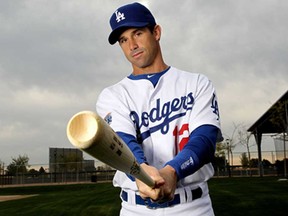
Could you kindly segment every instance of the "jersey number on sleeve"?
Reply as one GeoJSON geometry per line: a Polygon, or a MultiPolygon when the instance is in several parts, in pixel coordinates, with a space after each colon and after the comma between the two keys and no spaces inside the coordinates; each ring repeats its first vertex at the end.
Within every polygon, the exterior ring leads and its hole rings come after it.
{"type": "Polygon", "coordinates": [[[180,128],[180,130],[177,125],[173,131],[173,135],[175,139],[175,155],[179,154],[178,153],[178,149],[180,152],[184,147],[188,141],[189,139],[189,125],[187,124],[183,124],[180,128]]]}

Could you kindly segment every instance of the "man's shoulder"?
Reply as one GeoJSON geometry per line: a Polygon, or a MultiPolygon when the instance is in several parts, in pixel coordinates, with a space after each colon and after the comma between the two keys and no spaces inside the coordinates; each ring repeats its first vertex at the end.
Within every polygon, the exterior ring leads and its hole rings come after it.
{"type": "Polygon", "coordinates": [[[122,88],[126,86],[127,84],[128,86],[129,79],[126,77],[123,78],[123,79],[119,81],[104,88],[103,91],[117,91],[122,88]]]}
{"type": "Polygon", "coordinates": [[[194,71],[183,70],[175,67],[171,67],[170,71],[171,73],[169,74],[174,74],[175,76],[179,76],[185,78],[183,79],[189,78],[189,79],[193,78],[197,79],[201,78],[205,78],[207,76],[203,74],[198,72],[194,71]]]}
{"type": "Polygon", "coordinates": [[[130,82],[128,78],[126,77],[123,78],[123,79],[111,85],[104,88],[100,93],[99,97],[119,97],[119,95],[121,95],[125,92],[126,92],[129,87],[130,84],[128,83],[130,82]]]}

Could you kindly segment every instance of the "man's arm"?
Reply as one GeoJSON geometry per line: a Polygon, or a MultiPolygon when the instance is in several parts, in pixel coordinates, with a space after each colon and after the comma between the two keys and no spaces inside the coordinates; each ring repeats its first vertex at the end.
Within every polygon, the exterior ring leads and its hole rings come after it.
{"type": "Polygon", "coordinates": [[[204,165],[212,161],[214,156],[217,137],[219,130],[216,126],[210,125],[204,125],[195,129],[191,134],[187,143],[184,147],[182,151],[174,158],[170,161],[165,164],[169,165],[174,168],[177,174],[178,180],[185,178],[187,176],[192,174],[198,170],[204,165]]]}

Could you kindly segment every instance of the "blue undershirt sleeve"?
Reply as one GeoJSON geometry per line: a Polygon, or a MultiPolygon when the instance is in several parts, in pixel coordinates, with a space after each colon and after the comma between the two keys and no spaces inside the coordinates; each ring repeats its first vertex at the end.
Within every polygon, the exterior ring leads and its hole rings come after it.
{"type": "Polygon", "coordinates": [[[177,174],[179,180],[184,178],[192,174],[198,170],[204,165],[212,161],[214,157],[215,150],[216,146],[216,141],[219,130],[216,126],[210,125],[204,125],[195,129],[190,135],[189,139],[187,143],[184,147],[181,152],[180,152],[170,161],[165,164],[172,166],[175,170],[177,174]]]}
{"type": "MultiPolygon", "coordinates": [[[[134,136],[126,133],[120,132],[116,132],[119,137],[125,142],[134,155],[136,159],[139,164],[146,163],[147,163],[147,160],[145,156],[142,148],[140,144],[139,144],[134,136]]],[[[135,179],[133,176],[126,174],[129,178],[131,181],[135,181],[135,179]]]]}
{"type": "Polygon", "coordinates": [[[133,153],[136,158],[136,159],[139,164],[148,162],[145,156],[142,148],[140,144],[139,144],[134,136],[126,133],[121,132],[117,132],[118,136],[127,144],[129,148],[133,153]]]}

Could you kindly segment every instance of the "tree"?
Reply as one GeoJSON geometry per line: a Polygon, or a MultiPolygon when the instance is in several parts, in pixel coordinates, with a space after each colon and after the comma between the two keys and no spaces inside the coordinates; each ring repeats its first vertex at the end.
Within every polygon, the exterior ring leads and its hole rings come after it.
{"type": "Polygon", "coordinates": [[[29,161],[29,157],[26,155],[19,155],[18,158],[12,158],[12,162],[7,166],[7,174],[12,175],[23,174],[27,173],[29,165],[28,163],[29,161]]]}
{"type": "Polygon", "coordinates": [[[38,176],[39,174],[39,173],[36,169],[32,168],[34,169],[30,169],[28,172],[28,174],[34,177],[38,176]]]}
{"type": "Polygon", "coordinates": [[[252,158],[249,163],[251,165],[248,165],[252,168],[257,168],[259,166],[259,162],[258,158],[252,158]]]}
{"type": "MultiPolygon", "coordinates": [[[[287,169],[287,167],[284,166],[286,162],[286,164],[288,163],[288,159],[282,159],[284,160],[279,161],[281,160],[276,160],[275,165],[277,172],[277,173],[279,176],[283,176],[286,177],[285,174],[284,170],[285,168],[287,169]]],[[[286,174],[287,172],[287,171],[286,169],[286,174]]]]}
{"type": "Polygon", "coordinates": [[[217,157],[225,157],[226,145],[222,142],[218,142],[217,144],[216,142],[216,146],[215,155],[217,157]]]}
{"type": "Polygon", "coordinates": [[[40,173],[38,174],[45,174],[46,173],[45,169],[41,166],[38,172],[40,173]]]}
{"type": "MultiPolygon", "coordinates": [[[[238,136],[239,144],[243,145],[246,148],[247,152],[247,156],[245,153],[245,158],[242,158],[248,161],[245,161],[245,165],[247,167],[246,165],[248,165],[250,169],[251,168],[250,165],[251,165],[250,161],[251,159],[251,155],[250,148],[251,146],[249,142],[252,135],[252,133],[248,132],[245,126],[241,126],[240,128],[239,126],[238,132],[238,136]]],[[[244,156],[243,154],[242,156],[244,156]]],[[[243,167],[243,164],[242,165],[243,167]]]]}
{"type": "Polygon", "coordinates": [[[284,101],[280,101],[272,107],[271,112],[271,118],[269,119],[272,124],[280,128],[283,132],[285,135],[285,132],[288,133],[288,122],[286,121],[288,121],[287,117],[288,119],[287,112],[286,114],[288,107],[288,100],[284,101]]]}
{"type": "Polygon", "coordinates": [[[224,171],[226,175],[226,173],[228,168],[228,175],[231,176],[230,167],[228,166],[229,164],[226,158],[226,156],[227,146],[225,142],[222,141],[217,143],[216,144],[215,156],[212,162],[214,169],[219,175],[219,173],[224,171]]]}
{"type": "Polygon", "coordinates": [[[269,160],[265,159],[262,160],[263,166],[264,168],[268,168],[272,166],[272,164],[269,160]]]}
{"type": "Polygon", "coordinates": [[[214,159],[212,163],[214,167],[214,169],[219,171],[220,170],[221,170],[226,167],[226,162],[225,153],[226,149],[224,144],[221,142],[220,142],[216,143],[216,145],[215,155],[214,159]]]}
{"type": "Polygon", "coordinates": [[[235,139],[235,133],[239,127],[240,125],[241,124],[235,125],[237,124],[233,123],[234,128],[232,132],[231,136],[225,136],[228,137],[225,141],[223,141],[226,151],[227,151],[228,159],[229,166],[232,165],[233,167],[233,151],[236,146],[235,139]]]}
{"type": "Polygon", "coordinates": [[[0,159],[0,175],[4,174],[5,169],[4,168],[4,161],[3,163],[0,159]]]}
{"type": "Polygon", "coordinates": [[[250,161],[249,158],[248,158],[246,153],[242,153],[240,157],[240,161],[243,168],[251,167],[248,165],[250,164],[249,161],[250,161]]]}

